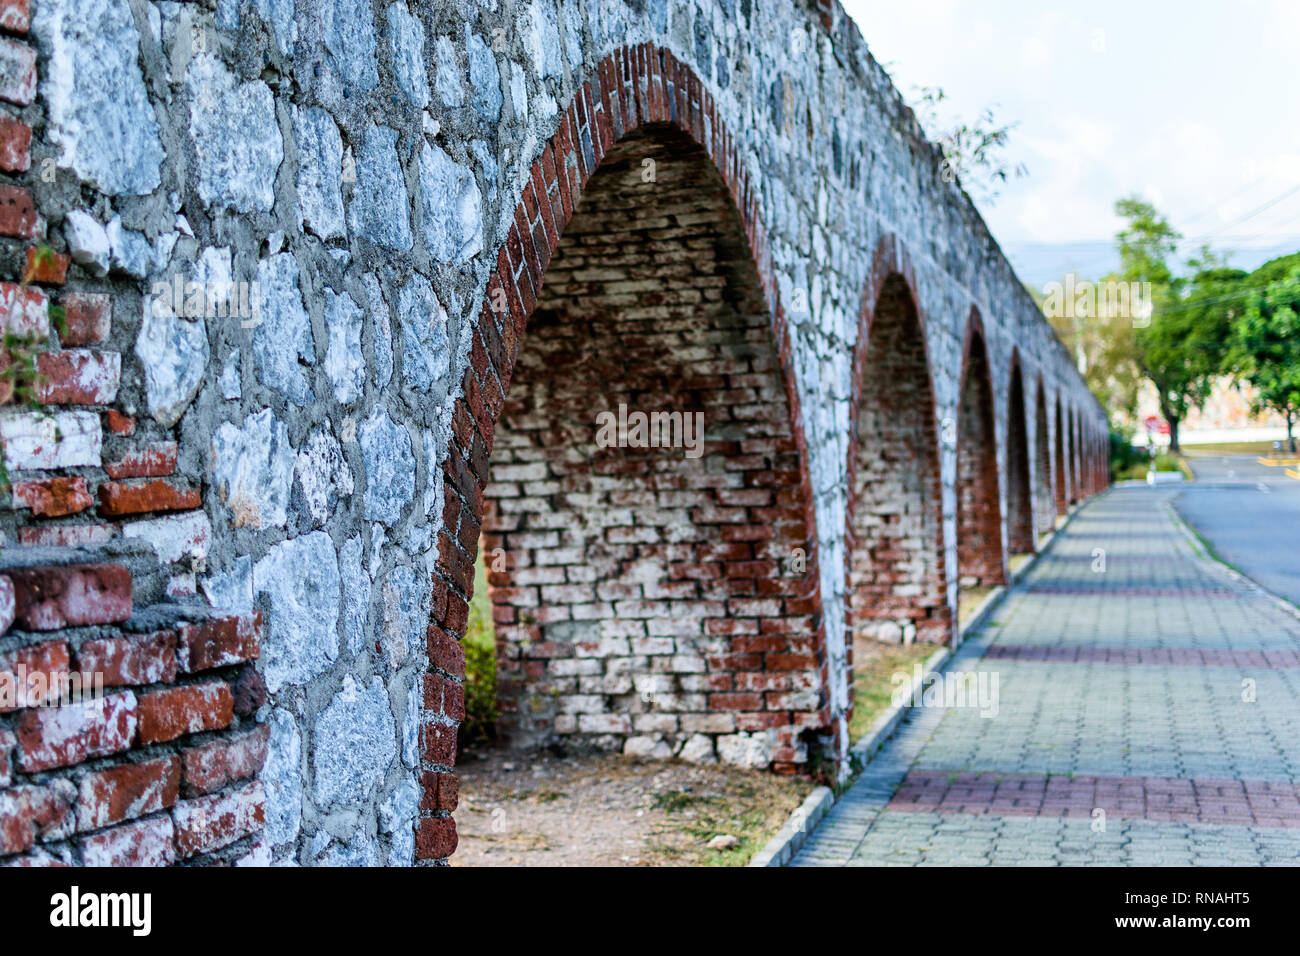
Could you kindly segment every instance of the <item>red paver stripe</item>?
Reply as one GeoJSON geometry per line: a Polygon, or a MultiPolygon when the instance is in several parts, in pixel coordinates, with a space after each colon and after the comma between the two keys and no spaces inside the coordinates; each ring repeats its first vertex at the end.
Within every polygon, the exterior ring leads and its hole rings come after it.
{"type": "Polygon", "coordinates": [[[1095,808],[1104,810],[1108,818],[1137,819],[1160,822],[1211,823],[1300,829],[1300,785],[1283,782],[1160,778],[1154,777],[1038,775],[970,772],[912,771],[906,777],[886,808],[893,811],[1091,819],[1095,808]]]}
{"type": "Polygon", "coordinates": [[[1081,663],[1101,663],[1127,665],[1205,666],[1243,668],[1288,669],[1300,668],[1300,650],[1236,650],[1224,648],[1152,647],[1130,647],[1066,644],[1055,645],[1033,644],[993,644],[985,653],[986,659],[1081,663]]]}
{"type": "Polygon", "coordinates": [[[1027,587],[1028,592],[1041,595],[1066,596],[1093,596],[1111,598],[1163,597],[1186,599],[1201,598],[1230,598],[1239,596],[1231,589],[1215,587],[1190,587],[1135,585],[1061,585],[1036,584],[1027,587]]]}

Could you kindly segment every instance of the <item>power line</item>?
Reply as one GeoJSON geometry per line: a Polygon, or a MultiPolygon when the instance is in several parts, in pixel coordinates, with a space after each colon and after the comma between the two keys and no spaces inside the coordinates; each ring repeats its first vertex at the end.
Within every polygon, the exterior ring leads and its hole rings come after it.
{"type": "MultiPolygon", "coordinates": [[[[1300,184],[1297,185],[1259,206],[1235,220],[1221,227],[1226,230],[1238,226],[1290,197],[1300,192],[1300,184]]],[[[1209,238],[1211,234],[1206,234],[1186,241],[1200,241],[1209,238]]]]}
{"type": "Polygon", "coordinates": [[[1192,309],[1221,303],[1257,293],[1265,292],[1273,285],[1278,284],[1274,282],[1264,286],[1256,286],[1238,290],[1224,295],[1207,299],[1187,302],[1176,308],[1157,310],[1153,310],[1152,316],[1174,314],[1192,309]]]}
{"type": "MultiPolygon", "coordinates": [[[[1231,229],[1244,223],[1300,192],[1300,184],[1298,184],[1222,226],[1221,230],[1231,229]]],[[[1249,241],[1263,234],[1241,238],[1225,236],[1222,230],[1191,237],[1183,237],[1173,241],[1173,245],[1176,249],[1204,242],[1249,241]]],[[[1118,249],[1101,256],[1087,260],[1073,270],[1076,274],[1087,273],[1104,264],[1108,264],[1118,257],[1118,249]]],[[[1108,240],[1081,240],[1088,242],[1103,242],[1108,240]]],[[[1192,221],[1203,216],[1203,212],[1194,217],[1192,221]]],[[[1290,237],[1279,237],[1279,242],[1290,237]]],[[[1240,195],[1243,190],[1239,190],[1235,195],[1240,195]]],[[[1294,220],[1288,220],[1288,224],[1294,220]]]]}
{"type": "Polygon", "coordinates": [[[1215,211],[1221,206],[1238,198],[1245,193],[1261,184],[1262,180],[1256,179],[1235,191],[1229,196],[1220,200],[1196,214],[1183,221],[1184,226],[1188,225],[1202,219],[1211,212],[1215,211]]]}

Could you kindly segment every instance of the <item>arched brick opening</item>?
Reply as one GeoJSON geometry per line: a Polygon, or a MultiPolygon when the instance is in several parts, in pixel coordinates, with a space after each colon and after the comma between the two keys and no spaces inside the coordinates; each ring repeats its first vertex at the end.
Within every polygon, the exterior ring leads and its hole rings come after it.
{"type": "Polygon", "coordinates": [[[1012,352],[1007,424],[1008,524],[1008,551],[1012,554],[1027,554],[1035,550],[1032,490],[1024,389],[1018,352],[1012,352]]]}
{"type": "Polygon", "coordinates": [[[1079,424],[1077,414],[1074,409],[1067,409],[1067,427],[1069,474],[1069,504],[1074,504],[1081,500],[1082,494],[1082,485],[1080,465],[1079,438],[1079,424]]]}
{"type": "Polygon", "coordinates": [[[1080,415],[1077,425],[1077,435],[1078,439],[1077,452],[1078,480],[1078,492],[1080,500],[1086,499],[1089,494],[1089,454],[1087,430],[1080,415]]]}
{"type": "Polygon", "coordinates": [[[855,636],[889,641],[948,643],[953,621],[947,599],[947,579],[944,559],[940,463],[934,399],[923,319],[917,307],[911,262],[895,237],[889,235],[877,247],[870,284],[863,298],[855,357],[852,401],[853,419],[847,468],[849,495],[846,547],[849,558],[850,623],[855,636]]]}
{"type": "Polygon", "coordinates": [[[1066,515],[1069,505],[1068,476],[1068,468],[1066,454],[1067,439],[1065,433],[1065,425],[1060,398],[1058,394],[1055,404],[1055,461],[1054,482],[1056,511],[1058,516],[1066,515]]]}
{"type": "Polygon", "coordinates": [[[1084,478],[1084,493],[1085,497],[1091,496],[1095,491],[1095,439],[1091,426],[1084,426],[1083,431],[1082,456],[1083,454],[1082,471],[1084,478]]]}
{"type": "Polygon", "coordinates": [[[1095,436],[1093,445],[1094,453],[1093,473],[1094,485],[1094,492],[1099,493],[1106,488],[1106,470],[1108,459],[1108,452],[1107,448],[1108,436],[1104,430],[1099,430],[1095,436]]]}
{"type": "Polygon", "coordinates": [[[1098,437],[1098,460],[1097,464],[1098,490],[1103,491],[1109,487],[1110,481],[1110,434],[1107,426],[1098,437]]]}
{"type": "Polygon", "coordinates": [[[978,312],[972,309],[967,329],[963,358],[962,382],[958,413],[957,456],[957,542],[959,583],[964,587],[987,587],[1004,583],[1006,578],[1002,545],[1001,516],[993,392],[984,332],[978,312]]]}
{"type": "Polygon", "coordinates": [[[809,532],[799,491],[799,456],[762,289],[724,182],[701,147],[667,124],[641,127],[614,144],[589,182],[550,262],[496,430],[485,512],[485,548],[503,548],[506,567],[491,574],[504,729],[520,743],[579,733],[633,751],[678,754],[691,738],[765,729],[768,713],[816,712],[818,699],[814,621],[804,598],[805,565],[792,559],[808,548],[809,532]],[[641,437],[630,423],[625,447],[618,447],[617,423],[653,413],[673,416],[671,433],[641,437]],[[680,434],[687,447],[636,447],[638,442],[676,441],[680,434]],[[655,182],[643,182],[646,159],[653,163],[655,182]]]}
{"type": "MultiPolygon", "coordinates": [[[[726,761],[790,771],[808,759],[807,738],[818,731],[836,740],[843,714],[831,714],[807,457],[789,363],[790,349],[754,197],[730,136],[694,73],[670,54],[646,44],[607,57],[561,117],[558,130],[535,163],[488,285],[454,419],[445,473],[447,530],[439,540],[423,750],[426,771],[445,776],[454,762],[455,725],[445,719],[446,676],[463,673],[462,637],[481,528],[486,548],[500,548],[491,578],[507,719],[524,739],[579,735],[596,744],[641,753],[726,761]],[[597,412],[619,413],[625,411],[704,413],[704,441],[698,457],[688,448],[600,447],[597,412]]],[[[425,858],[446,856],[438,832],[449,825],[428,779],[418,851],[425,858]]]]}
{"type": "Polygon", "coordinates": [[[1040,535],[1051,529],[1055,516],[1055,505],[1052,481],[1051,451],[1046,396],[1043,379],[1040,372],[1037,381],[1035,403],[1035,463],[1034,486],[1035,532],[1040,535]]]}

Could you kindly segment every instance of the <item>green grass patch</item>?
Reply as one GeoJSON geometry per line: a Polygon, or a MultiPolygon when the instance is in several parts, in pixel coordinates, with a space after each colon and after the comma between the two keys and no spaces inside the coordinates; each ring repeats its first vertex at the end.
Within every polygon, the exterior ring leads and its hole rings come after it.
{"type": "Polygon", "coordinates": [[[964,626],[972,617],[982,604],[985,598],[995,589],[991,586],[959,587],[958,602],[958,627],[964,626]]]}
{"type": "Polygon", "coordinates": [[[901,671],[911,674],[916,663],[922,662],[940,648],[935,644],[888,645],[875,642],[857,641],[854,648],[854,709],[849,728],[851,742],[855,742],[867,732],[877,717],[889,707],[896,685],[890,680],[894,674],[901,671]]]}
{"type": "Polygon", "coordinates": [[[466,658],[465,695],[466,716],[459,733],[459,745],[464,745],[493,738],[498,715],[495,635],[486,576],[486,566],[481,548],[475,570],[475,582],[463,644],[466,658]]]}
{"type": "Polygon", "coordinates": [[[1239,442],[1183,446],[1184,455],[1195,457],[1237,454],[1270,455],[1277,454],[1282,457],[1290,457],[1291,453],[1286,450],[1286,443],[1282,442],[1284,447],[1282,452],[1275,452],[1272,441],[1258,441],[1254,442],[1239,442]]]}
{"type": "MultiPolygon", "coordinates": [[[[1155,461],[1156,471],[1161,472],[1182,472],[1187,480],[1194,480],[1194,475],[1182,456],[1165,452],[1157,453],[1155,461]]],[[[1136,462],[1118,471],[1115,476],[1115,480],[1146,480],[1149,467],[1148,461],[1144,460],[1136,462]]]]}
{"type": "MultiPolygon", "coordinates": [[[[673,821],[676,829],[697,845],[690,861],[693,865],[724,867],[744,866],[770,838],[770,815],[763,809],[743,810],[738,808],[737,801],[722,796],[700,795],[682,791],[669,791],[655,795],[654,807],[678,819],[673,821]],[[713,849],[704,845],[721,833],[736,838],[736,844],[728,849],[713,849]]],[[[677,856],[669,849],[664,855],[677,856]]]]}

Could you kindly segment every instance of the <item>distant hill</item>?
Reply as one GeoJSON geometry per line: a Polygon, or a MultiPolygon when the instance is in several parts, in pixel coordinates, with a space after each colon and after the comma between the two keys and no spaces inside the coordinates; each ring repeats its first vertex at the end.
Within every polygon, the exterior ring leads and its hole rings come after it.
{"type": "MultiPolygon", "coordinates": [[[[1039,290],[1047,283],[1061,279],[1065,274],[1072,271],[1084,277],[1096,278],[1119,267],[1114,242],[1110,240],[1050,243],[1040,242],[1007,242],[1002,247],[1022,281],[1039,290]]],[[[1300,246],[1299,237],[1293,241],[1269,246],[1227,247],[1215,251],[1230,253],[1229,265],[1251,272],[1272,260],[1292,257],[1300,246]]]]}
{"type": "Polygon", "coordinates": [[[1249,285],[1253,287],[1275,282],[1284,278],[1300,266],[1300,252],[1293,252],[1268,261],[1252,271],[1249,277],[1249,285]]]}

